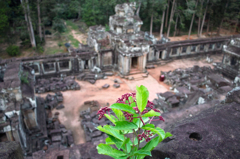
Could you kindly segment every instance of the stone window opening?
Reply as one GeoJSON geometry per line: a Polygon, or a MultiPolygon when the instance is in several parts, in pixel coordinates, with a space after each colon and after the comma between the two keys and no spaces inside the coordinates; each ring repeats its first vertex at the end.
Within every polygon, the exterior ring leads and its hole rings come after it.
{"type": "Polygon", "coordinates": [[[216,44],[217,49],[218,48],[221,48],[221,43],[220,42],[216,44]]]}
{"type": "Polygon", "coordinates": [[[54,63],[45,63],[43,64],[44,68],[44,71],[47,72],[55,71],[55,67],[54,63]]]}
{"type": "Polygon", "coordinates": [[[209,44],[209,50],[212,50],[213,48],[213,44],[209,44]]]}
{"type": "Polygon", "coordinates": [[[204,49],[204,45],[202,45],[204,44],[200,45],[200,51],[203,51],[204,49]]]}
{"type": "Polygon", "coordinates": [[[196,45],[192,45],[194,46],[191,46],[191,52],[195,52],[196,50],[196,45]]]}
{"type": "Polygon", "coordinates": [[[185,46],[186,47],[182,47],[182,54],[185,54],[187,51],[187,47],[185,46]]]}
{"type": "Polygon", "coordinates": [[[39,69],[38,65],[34,64],[33,67],[35,73],[39,73],[39,69]]]}
{"type": "Polygon", "coordinates": [[[8,141],[8,139],[6,133],[0,133],[0,142],[4,142],[8,141]]]}
{"type": "Polygon", "coordinates": [[[237,58],[236,57],[232,57],[231,60],[231,65],[235,66],[237,63],[237,58]]]}
{"type": "Polygon", "coordinates": [[[170,54],[174,55],[177,55],[177,48],[172,48],[172,53],[170,54]]]}
{"type": "Polygon", "coordinates": [[[57,156],[57,159],[64,159],[64,156],[62,154],[61,156],[57,156]]]}
{"type": "Polygon", "coordinates": [[[69,61],[63,61],[59,62],[59,64],[60,70],[63,70],[70,69],[69,65],[69,61]]]}

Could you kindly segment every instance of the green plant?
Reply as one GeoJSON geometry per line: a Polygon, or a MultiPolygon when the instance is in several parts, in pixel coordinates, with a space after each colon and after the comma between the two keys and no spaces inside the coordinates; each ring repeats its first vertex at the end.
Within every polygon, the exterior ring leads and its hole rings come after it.
{"type": "Polygon", "coordinates": [[[148,92],[147,88],[141,85],[139,88],[137,85],[137,93],[128,93],[123,95],[122,98],[119,98],[116,103],[108,107],[101,108],[98,112],[99,116],[99,120],[104,117],[108,118],[115,126],[107,125],[102,126],[98,126],[97,129],[107,134],[109,138],[106,138],[106,144],[101,143],[97,147],[98,153],[101,154],[110,156],[114,158],[123,159],[142,159],[146,156],[151,156],[151,151],[163,140],[168,137],[172,136],[169,132],[165,133],[163,129],[157,127],[153,124],[150,123],[153,121],[164,120],[160,115],[160,110],[154,108],[153,102],[148,101],[149,92],[148,92]],[[147,142],[145,146],[139,149],[140,143],[145,140],[147,142]],[[110,146],[115,144],[118,149],[114,149],[114,148],[110,146]],[[132,138],[127,137],[126,134],[132,134],[132,138]],[[111,109],[115,114],[115,116],[110,114],[111,109]]]}
{"type": "Polygon", "coordinates": [[[109,25],[106,24],[105,27],[105,31],[110,31],[110,29],[109,25]]]}
{"type": "Polygon", "coordinates": [[[21,73],[21,75],[20,79],[22,83],[28,84],[29,83],[28,78],[28,73],[24,74],[25,73],[21,73]]]}
{"type": "Polygon", "coordinates": [[[59,48],[63,45],[61,44],[63,43],[59,42],[58,43],[59,48]]]}
{"type": "Polygon", "coordinates": [[[39,53],[43,53],[44,51],[44,50],[43,46],[42,46],[38,44],[36,48],[36,51],[39,53]]]}
{"type": "Polygon", "coordinates": [[[20,50],[18,46],[14,45],[11,45],[7,47],[6,52],[9,54],[7,55],[14,56],[20,55],[20,50]]]}

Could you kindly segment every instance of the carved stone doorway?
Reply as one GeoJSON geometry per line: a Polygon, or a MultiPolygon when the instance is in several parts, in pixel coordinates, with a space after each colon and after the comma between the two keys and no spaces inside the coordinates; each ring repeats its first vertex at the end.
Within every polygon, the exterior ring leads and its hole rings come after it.
{"type": "Polygon", "coordinates": [[[131,68],[133,68],[137,69],[138,67],[138,57],[132,57],[131,68]]]}

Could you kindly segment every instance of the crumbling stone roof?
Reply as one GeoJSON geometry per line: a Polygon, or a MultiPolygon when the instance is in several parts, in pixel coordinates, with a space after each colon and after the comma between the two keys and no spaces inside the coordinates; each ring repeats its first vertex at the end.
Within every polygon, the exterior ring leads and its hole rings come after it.
{"type": "Polygon", "coordinates": [[[231,54],[236,56],[239,57],[240,57],[240,48],[236,46],[232,45],[228,45],[230,46],[227,46],[226,51],[228,51],[228,53],[231,52],[231,54]]]}

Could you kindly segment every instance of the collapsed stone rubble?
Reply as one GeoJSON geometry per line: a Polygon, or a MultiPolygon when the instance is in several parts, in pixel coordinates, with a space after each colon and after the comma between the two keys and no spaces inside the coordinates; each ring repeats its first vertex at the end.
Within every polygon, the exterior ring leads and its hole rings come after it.
{"type": "Polygon", "coordinates": [[[153,101],[155,105],[164,111],[169,111],[174,108],[179,107],[187,107],[199,104],[203,104],[215,99],[219,99],[221,95],[225,95],[234,88],[232,81],[225,78],[220,74],[219,74],[217,70],[209,67],[203,66],[205,67],[194,66],[194,67],[183,69],[177,69],[173,71],[165,72],[160,73],[165,76],[165,83],[171,86],[171,91],[166,92],[157,94],[158,98],[153,101]]]}
{"type": "Polygon", "coordinates": [[[54,92],[57,91],[75,90],[80,90],[80,85],[75,81],[75,77],[73,76],[66,76],[68,77],[60,78],[53,77],[49,79],[38,79],[35,85],[35,89],[36,93],[54,92]]]}

